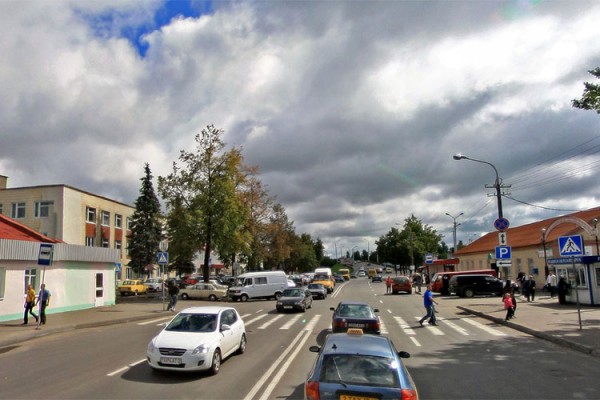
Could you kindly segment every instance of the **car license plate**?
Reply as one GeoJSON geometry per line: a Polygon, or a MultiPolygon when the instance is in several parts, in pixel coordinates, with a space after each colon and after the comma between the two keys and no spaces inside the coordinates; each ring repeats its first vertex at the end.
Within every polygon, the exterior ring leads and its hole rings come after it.
{"type": "Polygon", "coordinates": [[[181,358],[169,357],[161,357],[160,361],[162,364],[177,365],[181,364],[181,358]]]}
{"type": "Polygon", "coordinates": [[[353,328],[364,328],[365,326],[364,324],[354,323],[348,323],[348,327],[353,328]]]}
{"type": "Polygon", "coordinates": [[[292,306],[285,306],[282,308],[287,309],[291,309],[294,307],[292,306]]]}
{"type": "Polygon", "coordinates": [[[377,400],[376,398],[370,397],[359,396],[351,395],[340,394],[340,400],[377,400]]]}

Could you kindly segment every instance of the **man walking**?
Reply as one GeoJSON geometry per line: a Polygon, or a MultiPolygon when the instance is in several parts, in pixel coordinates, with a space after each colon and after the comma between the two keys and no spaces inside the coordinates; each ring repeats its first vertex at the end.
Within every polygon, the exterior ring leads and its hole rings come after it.
{"type": "Polygon", "coordinates": [[[437,325],[436,321],[434,304],[438,304],[436,300],[433,298],[433,294],[431,284],[428,284],[426,290],[424,294],[424,305],[427,311],[426,315],[419,320],[419,323],[422,327],[424,321],[429,318],[428,324],[433,325],[437,325]]]}
{"type": "Polygon", "coordinates": [[[51,296],[50,291],[46,289],[45,284],[42,284],[38,295],[38,299],[36,304],[40,304],[40,312],[39,316],[40,320],[40,324],[45,325],[46,321],[46,314],[45,312],[46,308],[49,304],[50,296],[51,296]]]}
{"type": "Polygon", "coordinates": [[[170,281],[169,284],[168,289],[168,293],[170,297],[170,301],[167,310],[172,310],[170,311],[175,312],[175,307],[177,303],[178,298],[177,298],[179,291],[179,289],[173,281],[170,281]]]}
{"type": "Polygon", "coordinates": [[[552,272],[550,272],[547,278],[546,285],[550,292],[551,298],[553,298],[556,294],[557,280],[556,275],[552,272]]]}

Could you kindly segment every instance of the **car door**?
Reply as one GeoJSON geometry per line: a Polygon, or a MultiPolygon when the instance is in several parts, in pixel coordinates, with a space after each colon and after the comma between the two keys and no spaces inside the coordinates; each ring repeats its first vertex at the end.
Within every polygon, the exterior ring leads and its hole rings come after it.
{"type": "Polygon", "coordinates": [[[311,292],[309,290],[305,290],[305,302],[306,308],[308,308],[312,306],[313,297],[311,292]]]}
{"type": "Polygon", "coordinates": [[[234,311],[229,309],[222,312],[221,316],[220,329],[222,335],[221,346],[223,350],[223,355],[230,353],[233,349],[239,342],[240,335],[239,334],[239,324],[236,324],[237,320],[237,316],[234,311]],[[225,323],[230,326],[230,330],[223,330],[222,327],[225,323]]]}

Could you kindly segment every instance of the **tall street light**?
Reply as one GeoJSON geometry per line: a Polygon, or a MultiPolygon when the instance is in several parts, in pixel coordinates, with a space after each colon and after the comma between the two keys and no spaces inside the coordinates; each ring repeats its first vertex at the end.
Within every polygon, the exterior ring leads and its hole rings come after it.
{"type": "Polygon", "coordinates": [[[541,231],[542,234],[541,239],[543,245],[544,263],[544,269],[545,277],[547,277],[549,273],[549,269],[547,263],[547,258],[546,239],[547,228],[542,228],[541,231]]]}
{"type": "Polygon", "coordinates": [[[453,219],[453,250],[452,255],[453,253],[453,256],[456,251],[457,241],[457,228],[460,224],[456,222],[456,219],[464,214],[462,211],[461,213],[456,216],[454,216],[448,213],[444,213],[453,219]]]}
{"type": "Polygon", "coordinates": [[[462,160],[464,159],[489,165],[494,169],[496,176],[495,182],[493,186],[486,185],[486,188],[495,188],[496,192],[498,211],[498,217],[503,218],[502,204],[501,195],[501,187],[511,187],[509,186],[502,186],[497,169],[492,163],[485,161],[468,157],[459,153],[453,156],[453,160],[462,160]]]}

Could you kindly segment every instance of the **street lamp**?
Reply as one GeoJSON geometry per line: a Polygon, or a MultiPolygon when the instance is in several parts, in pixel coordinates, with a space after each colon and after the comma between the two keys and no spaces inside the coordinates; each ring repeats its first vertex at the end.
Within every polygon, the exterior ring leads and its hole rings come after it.
{"type": "MultiPolygon", "coordinates": [[[[496,176],[495,182],[493,186],[486,185],[486,188],[495,188],[496,190],[497,201],[498,211],[498,217],[503,218],[502,206],[501,195],[501,189],[502,187],[497,168],[491,163],[486,161],[481,160],[468,157],[459,153],[453,156],[453,160],[461,160],[465,159],[489,165],[494,169],[496,176]]],[[[511,187],[509,186],[503,186],[506,187],[511,187]]]]}
{"type": "Polygon", "coordinates": [[[598,218],[595,218],[591,221],[594,223],[595,233],[596,254],[596,256],[600,255],[599,248],[599,242],[598,233],[599,235],[598,228],[598,218]]]}
{"type": "Polygon", "coordinates": [[[445,213],[446,215],[451,217],[453,220],[453,250],[452,255],[453,253],[453,256],[456,251],[457,241],[457,226],[461,225],[456,223],[456,219],[464,214],[462,211],[461,213],[456,216],[452,216],[451,214],[447,213],[445,213]]]}
{"type": "Polygon", "coordinates": [[[544,272],[546,277],[548,276],[549,272],[547,261],[546,241],[546,235],[547,231],[545,227],[541,229],[542,234],[541,239],[543,245],[544,263],[544,272]]]}

